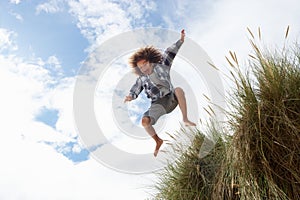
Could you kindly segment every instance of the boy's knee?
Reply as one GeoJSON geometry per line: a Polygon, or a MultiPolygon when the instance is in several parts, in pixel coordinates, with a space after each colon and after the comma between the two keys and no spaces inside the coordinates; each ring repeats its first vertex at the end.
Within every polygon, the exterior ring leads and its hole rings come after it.
{"type": "Polygon", "coordinates": [[[142,126],[145,127],[149,126],[151,123],[151,119],[148,117],[143,117],[142,120],[142,126]]]}
{"type": "Polygon", "coordinates": [[[175,94],[178,95],[184,95],[184,91],[181,87],[177,87],[176,89],[175,87],[175,94]]]}

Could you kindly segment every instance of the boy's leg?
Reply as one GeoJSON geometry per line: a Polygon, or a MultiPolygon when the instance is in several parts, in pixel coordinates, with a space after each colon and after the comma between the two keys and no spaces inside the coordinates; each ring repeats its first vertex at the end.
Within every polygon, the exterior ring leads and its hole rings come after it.
{"type": "Polygon", "coordinates": [[[178,104],[182,113],[183,121],[186,126],[196,126],[196,124],[190,121],[187,116],[187,108],[185,95],[183,89],[179,87],[175,88],[175,94],[178,101],[178,104]]]}
{"type": "Polygon", "coordinates": [[[151,120],[150,117],[144,116],[142,119],[142,124],[145,129],[150,136],[154,139],[156,143],[156,147],[154,152],[154,156],[156,157],[161,146],[163,144],[163,140],[162,139],[157,136],[159,135],[157,135],[155,130],[151,124],[151,120]]]}

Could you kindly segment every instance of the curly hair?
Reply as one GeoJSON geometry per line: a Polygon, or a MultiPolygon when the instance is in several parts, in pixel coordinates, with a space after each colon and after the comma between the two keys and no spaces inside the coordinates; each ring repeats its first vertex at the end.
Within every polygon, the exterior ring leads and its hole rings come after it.
{"type": "Polygon", "coordinates": [[[142,48],[141,48],[132,55],[129,59],[129,65],[133,68],[133,72],[138,75],[142,74],[141,73],[140,69],[137,66],[137,62],[139,62],[141,60],[145,60],[150,62],[151,63],[160,63],[162,60],[162,53],[156,48],[152,46],[147,46],[142,48]]]}

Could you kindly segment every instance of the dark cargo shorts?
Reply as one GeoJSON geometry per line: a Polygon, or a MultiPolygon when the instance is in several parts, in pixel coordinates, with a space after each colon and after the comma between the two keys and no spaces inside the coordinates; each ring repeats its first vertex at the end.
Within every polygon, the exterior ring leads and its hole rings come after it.
{"type": "Polygon", "coordinates": [[[157,121],[162,115],[167,114],[171,112],[175,109],[178,104],[178,101],[174,93],[171,93],[159,99],[154,102],[152,102],[149,109],[144,113],[143,117],[148,116],[146,117],[150,117],[151,121],[151,125],[154,125],[157,121]]]}

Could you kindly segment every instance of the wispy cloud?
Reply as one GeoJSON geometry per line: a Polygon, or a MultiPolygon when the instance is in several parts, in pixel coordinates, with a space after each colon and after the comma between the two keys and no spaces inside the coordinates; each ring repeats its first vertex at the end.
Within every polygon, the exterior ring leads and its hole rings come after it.
{"type": "Polygon", "coordinates": [[[17,34],[14,32],[6,29],[0,28],[0,52],[4,50],[13,51],[18,49],[16,48],[18,48],[16,43],[14,42],[14,38],[15,38],[17,34]]]}
{"type": "Polygon", "coordinates": [[[49,0],[48,2],[42,3],[38,5],[37,4],[36,10],[36,14],[40,14],[42,12],[51,13],[55,13],[64,11],[65,1],[66,0],[49,0]]]}
{"type": "Polygon", "coordinates": [[[70,12],[77,20],[77,25],[83,35],[89,40],[92,45],[92,50],[98,45],[107,39],[125,31],[127,31],[138,26],[145,26],[146,22],[144,18],[147,17],[147,13],[152,10],[156,9],[156,4],[152,1],[128,1],[124,0],[120,1],[89,0],[83,0],[81,1],[70,1],[69,4],[70,8],[70,12]]]}
{"type": "Polygon", "coordinates": [[[20,0],[10,0],[10,3],[14,4],[18,4],[22,1],[20,0]]]}
{"type": "Polygon", "coordinates": [[[18,21],[23,22],[24,20],[21,14],[14,12],[11,11],[10,14],[15,17],[18,21]]]}
{"type": "MultiPolygon", "coordinates": [[[[189,23],[187,24],[190,31],[191,32],[186,34],[202,45],[209,55],[218,66],[224,65],[226,56],[229,50],[236,51],[239,59],[246,60],[251,48],[248,42],[247,26],[254,32],[257,33],[258,28],[260,27],[262,32],[263,40],[267,46],[272,45],[283,46],[285,31],[288,25],[290,25],[290,40],[292,41],[299,36],[300,25],[297,20],[300,16],[300,14],[297,0],[292,0],[288,2],[267,0],[268,1],[252,1],[222,0],[220,1],[213,1],[210,6],[210,11],[205,17],[199,18],[194,18],[187,16],[189,23]]],[[[202,7],[195,5],[195,7],[185,12],[192,12],[194,13],[202,7]]]]}

